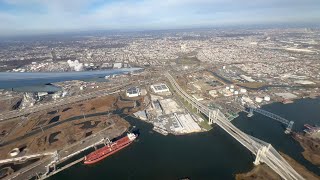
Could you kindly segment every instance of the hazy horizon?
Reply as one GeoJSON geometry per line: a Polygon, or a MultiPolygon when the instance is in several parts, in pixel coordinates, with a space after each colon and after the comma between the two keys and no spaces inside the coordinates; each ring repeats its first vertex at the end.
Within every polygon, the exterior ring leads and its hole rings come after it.
{"type": "Polygon", "coordinates": [[[252,26],[265,24],[268,25],[279,24],[290,25],[313,24],[315,25],[320,23],[320,1],[314,0],[298,1],[300,0],[268,0],[270,1],[258,0],[253,2],[248,0],[241,0],[235,1],[229,0],[225,1],[221,0],[152,0],[148,1],[144,0],[111,0],[107,1],[103,0],[70,0],[66,1],[58,0],[53,1],[47,0],[0,0],[0,36],[25,35],[48,34],[55,33],[85,31],[106,30],[123,30],[127,31],[175,29],[196,28],[222,27],[229,26],[241,26],[245,25],[252,26]]]}

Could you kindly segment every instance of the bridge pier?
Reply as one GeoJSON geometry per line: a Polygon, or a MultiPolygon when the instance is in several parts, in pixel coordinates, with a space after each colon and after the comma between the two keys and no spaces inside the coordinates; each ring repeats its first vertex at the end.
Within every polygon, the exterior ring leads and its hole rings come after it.
{"type": "Polygon", "coordinates": [[[247,116],[247,117],[251,117],[255,114],[253,114],[253,109],[251,108],[250,107],[249,112],[247,116]]]}
{"type": "Polygon", "coordinates": [[[290,134],[292,130],[292,127],[294,123],[293,121],[290,121],[285,131],[285,134],[290,134]]]}
{"type": "Polygon", "coordinates": [[[56,163],[53,163],[53,171],[56,171],[56,163]]]}
{"type": "MultiPolygon", "coordinates": [[[[253,163],[257,165],[261,163],[265,163],[285,180],[303,180],[304,178],[295,171],[286,161],[271,145],[256,138],[251,137],[240,130],[231,123],[219,109],[212,110],[198,102],[181,89],[172,76],[168,73],[165,74],[168,79],[173,86],[177,93],[191,104],[199,111],[205,115],[209,118],[209,123],[215,123],[223,129],[234,138],[256,155],[256,159],[253,163]]],[[[249,109],[250,111],[248,115],[250,117],[253,115],[253,111],[274,119],[286,125],[290,125],[289,121],[276,115],[266,111],[252,107],[249,109]]]]}
{"type": "Polygon", "coordinates": [[[266,152],[268,152],[271,146],[271,144],[269,144],[267,148],[267,146],[264,146],[258,150],[255,161],[254,160],[254,165],[259,165],[261,162],[261,156],[266,156],[266,152]]]}
{"type": "Polygon", "coordinates": [[[215,120],[217,115],[217,111],[209,111],[209,125],[213,124],[214,122],[215,124],[214,120],[215,120]]]}

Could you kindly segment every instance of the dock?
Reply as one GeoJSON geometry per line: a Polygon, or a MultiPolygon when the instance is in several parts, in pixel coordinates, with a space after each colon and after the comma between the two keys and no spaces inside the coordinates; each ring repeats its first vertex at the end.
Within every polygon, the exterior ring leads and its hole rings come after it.
{"type": "Polygon", "coordinates": [[[72,166],[78,163],[79,163],[84,160],[84,156],[83,158],[81,158],[66,165],[62,167],[57,169],[50,173],[42,176],[38,178],[40,179],[38,180],[43,180],[52,176],[72,166]]]}
{"type": "Polygon", "coordinates": [[[109,128],[115,126],[112,124],[100,131],[95,134],[75,143],[65,147],[59,150],[53,155],[49,155],[45,156],[40,160],[31,165],[21,169],[6,177],[3,179],[8,179],[12,180],[17,179],[29,179],[33,177],[37,177],[37,179],[43,179],[47,178],[64,170],[82,161],[83,157],[64,166],[60,168],[56,169],[59,165],[74,157],[75,157],[86,150],[95,148],[99,145],[107,143],[109,138],[114,138],[113,134],[117,134],[122,133],[117,129],[109,128]]]}

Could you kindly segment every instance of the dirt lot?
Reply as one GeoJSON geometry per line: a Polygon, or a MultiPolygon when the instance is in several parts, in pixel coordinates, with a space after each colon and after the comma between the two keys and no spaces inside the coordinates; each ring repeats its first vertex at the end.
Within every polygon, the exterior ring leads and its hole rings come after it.
{"type": "Polygon", "coordinates": [[[297,133],[293,135],[294,139],[297,140],[304,149],[304,152],[302,153],[305,158],[313,164],[319,166],[320,166],[320,139],[318,138],[313,138],[310,136],[306,134],[305,135],[297,133]]]}
{"type": "Polygon", "coordinates": [[[1,99],[0,97],[0,113],[6,112],[7,111],[13,110],[18,108],[22,100],[22,97],[13,97],[9,99],[1,99]]]}
{"type": "Polygon", "coordinates": [[[39,152],[56,150],[66,145],[76,142],[109,126],[113,128],[126,129],[131,126],[116,113],[121,113],[130,114],[144,108],[143,97],[141,97],[134,99],[126,99],[117,94],[111,96],[101,97],[87,101],[70,105],[31,114],[26,117],[22,118],[21,117],[11,121],[4,122],[0,124],[1,139],[3,140],[0,145],[0,159],[10,158],[8,153],[14,148],[18,148],[22,151],[20,155],[27,154],[33,154],[39,152]]]}

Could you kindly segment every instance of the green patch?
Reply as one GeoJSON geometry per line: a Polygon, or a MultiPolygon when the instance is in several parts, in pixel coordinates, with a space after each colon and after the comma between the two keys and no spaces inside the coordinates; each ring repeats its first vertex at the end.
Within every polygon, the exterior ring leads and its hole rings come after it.
{"type": "Polygon", "coordinates": [[[176,61],[177,64],[187,65],[190,64],[197,64],[201,62],[195,57],[185,57],[183,58],[178,58],[176,61]]]}
{"type": "Polygon", "coordinates": [[[244,83],[236,83],[237,85],[247,88],[260,88],[267,85],[266,83],[258,82],[248,82],[244,83]]]}

